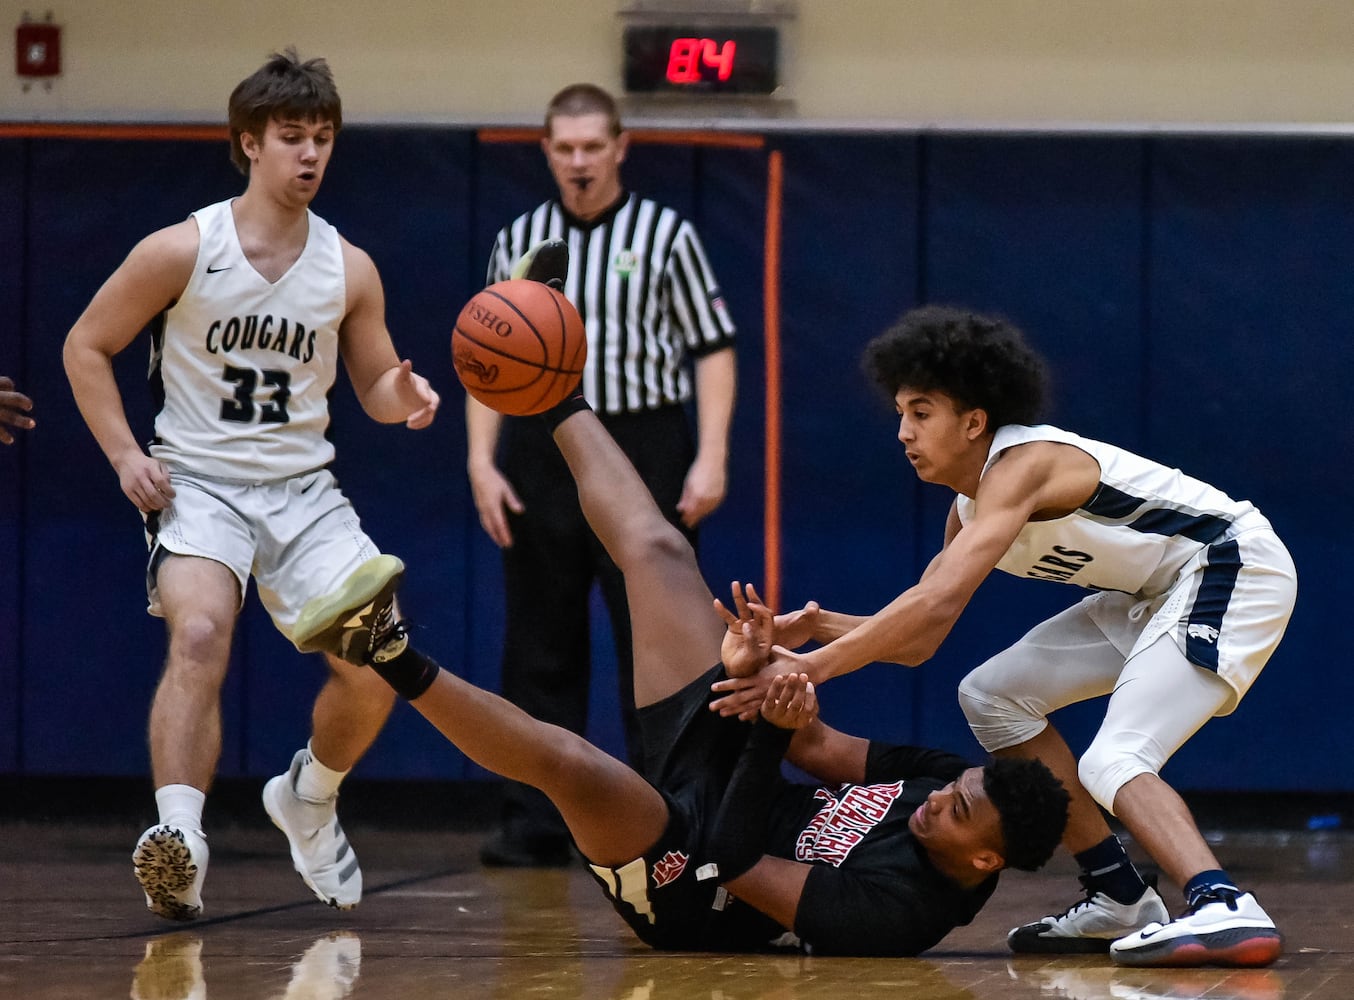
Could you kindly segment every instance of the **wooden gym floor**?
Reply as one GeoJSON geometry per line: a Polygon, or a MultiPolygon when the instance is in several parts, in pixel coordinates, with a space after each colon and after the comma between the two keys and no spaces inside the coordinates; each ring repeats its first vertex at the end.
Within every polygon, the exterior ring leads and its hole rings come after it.
{"type": "MultiPolygon", "coordinates": [[[[363,864],[367,897],[359,908],[344,914],[318,905],[291,870],[284,839],[272,828],[232,826],[209,832],[212,848],[203,919],[191,924],[170,924],[146,912],[128,860],[140,826],[48,821],[0,821],[0,999],[129,998],[136,1000],[339,1000],[343,998],[560,998],[566,1000],[969,1000],[1204,998],[1211,1000],[1350,1000],[1354,995],[1354,832],[1208,832],[1225,864],[1256,893],[1286,935],[1286,952],[1275,966],[1261,970],[1120,970],[1101,957],[1013,957],[1003,945],[1008,927],[1068,905],[1078,894],[1071,862],[1060,855],[1043,874],[1008,873],[988,909],[921,959],[899,960],[655,953],[634,940],[581,867],[566,871],[488,871],[476,863],[480,832],[444,832],[347,824],[363,864]]],[[[1167,886],[1163,894],[1177,907],[1180,894],[1167,886]]]]}

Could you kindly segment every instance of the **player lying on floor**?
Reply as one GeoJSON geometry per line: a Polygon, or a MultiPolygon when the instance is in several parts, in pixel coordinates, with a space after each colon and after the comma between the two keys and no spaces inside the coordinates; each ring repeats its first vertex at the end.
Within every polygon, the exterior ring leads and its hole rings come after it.
{"type": "Polygon", "coordinates": [[[1039,761],[997,760],[980,769],[942,751],[888,745],[842,734],[818,720],[813,689],[802,675],[787,676],[770,685],[756,722],[744,722],[708,711],[712,683],[723,676],[749,676],[765,665],[774,638],[772,613],[735,583],[732,612],[714,602],[688,543],[660,512],[631,465],[582,398],[577,395],[544,415],[573,474],[588,522],[625,574],[635,647],[635,692],[646,753],[642,775],[567,730],[537,721],[505,701],[458,678],[408,647],[402,626],[376,638],[371,666],[470,759],[500,775],[539,787],[558,807],[581,854],[621,915],[641,939],[657,948],[742,951],[799,946],[819,954],[914,955],[936,945],[953,927],[969,923],[991,895],[1004,866],[1035,870],[1046,861],[1063,835],[1069,796],[1039,761]],[[780,775],[782,755],[826,784],[793,784],[780,775]]]}
{"type": "MultiPolygon", "coordinates": [[[[1297,576],[1292,558],[1265,516],[1251,503],[1141,455],[1038,422],[1047,393],[1046,363],[1011,322],[958,307],[926,306],[911,310],[865,347],[862,367],[898,412],[898,438],[919,480],[954,490],[942,548],[915,583],[873,615],[842,614],[811,605],[782,619],[777,633],[787,647],[816,642],[808,652],[776,651],[769,673],[804,673],[817,684],[877,661],[919,666],[940,649],[976,590],[993,571],[1087,588],[1091,594],[1040,624],[968,674],[959,687],[958,698],[978,742],[994,756],[1043,760],[1072,795],[1064,844],[1080,866],[1083,897],[1068,908],[1012,929],[1007,939],[1013,952],[1110,954],[1116,963],[1133,966],[1268,966],[1282,954],[1282,936],[1254,895],[1238,886],[1206,841],[1184,800],[1160,775],[1164,765],[1205,723],[1234,711],[1280,643],[1294,607],[1297,576]],[[1077,758],[1048,717],[1063,706],[1106,697],[1104,719],[1086,751],[1077,758]],[[1105,820],[1112,814],[1185,897],[1185,909],[1173,920],[1105,820]]],[[[717,710],[754,717],[763,699],[760,677],[723,680],[717,710]]]]}

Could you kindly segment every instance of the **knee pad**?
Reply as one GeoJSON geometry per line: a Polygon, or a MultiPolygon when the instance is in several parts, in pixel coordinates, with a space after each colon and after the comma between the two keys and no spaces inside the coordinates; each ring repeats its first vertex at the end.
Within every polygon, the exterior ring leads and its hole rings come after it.
{"type": "Polygon", "coordinates": [[[980,667],[964,678],[957,691],[961,708],[976,739],[986,751],[992,752],[1021,744],[1040,734],[1048,726],[1047,717],[1021,699],[1009,694],[990,691],[984,686],[980,667]]]}
{"type": "Polygon", "coordinates": [[[1131,733],[1102,734],[1097,736],[1078,763],[1078,779],[1095,801],[1108,812],[1114,815],[1113,803],[1119,789],[1133,778],[1146,773],[1157,774],[1164,763],[1165,756],[1155,742],[1143,734],[1131,733]]]}

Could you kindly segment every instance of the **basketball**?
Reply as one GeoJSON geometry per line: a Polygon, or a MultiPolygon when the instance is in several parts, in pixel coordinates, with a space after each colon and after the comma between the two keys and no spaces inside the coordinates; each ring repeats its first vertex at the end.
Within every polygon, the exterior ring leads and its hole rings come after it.
{"type": "Polygon", "coordinates": [[[586,335],[580,315],[562,294],[536,280],[514,279],[492,284],[472,297],[459,314],[451,338],[453,365],[460,380],[472,398],[501,413],[521,416],[541,413],[559,403],[575,389],[581,378],[587,350],[586,335]]]}

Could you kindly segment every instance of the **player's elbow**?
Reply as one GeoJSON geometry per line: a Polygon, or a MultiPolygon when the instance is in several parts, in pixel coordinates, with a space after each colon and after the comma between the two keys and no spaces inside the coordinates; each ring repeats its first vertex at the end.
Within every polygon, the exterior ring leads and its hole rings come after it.
{"type": "Polygon", "coordinates": [[[893,662],[908,667],[918,667],[930,660],[939,649],[940,641],[932,641],[924,637],[914,637],[913,641],[909,642],[906,648],[893,657],[893,662]]]}
{"type": "Polygon", "coordinates": [[[68,335],[63,345],[62,354],[63,366],[68,379],[73,383],[88,365],[92,356],[98,352],[88,341],[87,337],[83,335],[82,328],[78,324],[68,335]]]}
{"type": "Polygon", "coordinates": [[[919,620],[922,626],[913,632],[907,645],[906,654],[899,662],[909,666],[918,666],[932,658],[948,636],[964,605],[963,601],[954,595],[945,591],[928,589],[919,596],[921,600],[919,620]]]}

